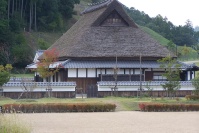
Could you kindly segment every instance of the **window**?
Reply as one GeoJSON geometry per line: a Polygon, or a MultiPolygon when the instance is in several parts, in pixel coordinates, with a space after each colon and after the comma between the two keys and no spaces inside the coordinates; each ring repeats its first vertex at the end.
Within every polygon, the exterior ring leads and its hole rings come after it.
{"type": "Polygon", "coordinates": [[[128,25],[123,19],[117,12],[118,11],[114,11],[102,22],[101,26],[128,26],[128,25]]]}
{"type": "Polygon", "coordinates": [[[153,75],[153,81],[166,81],[167,80],[166,77],[162,76],[163,72],[154,72],[153,75]]]}

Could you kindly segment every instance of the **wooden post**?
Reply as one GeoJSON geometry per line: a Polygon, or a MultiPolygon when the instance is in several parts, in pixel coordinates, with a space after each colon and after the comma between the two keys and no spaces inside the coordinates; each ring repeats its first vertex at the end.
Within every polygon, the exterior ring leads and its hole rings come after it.
{"type": "Polygon", "coordinates": [[[140,54],[140,97],[142,93],[142,64],[141,63],[142,63],[141,59],[142,61],[141,52],[140,54]]]}

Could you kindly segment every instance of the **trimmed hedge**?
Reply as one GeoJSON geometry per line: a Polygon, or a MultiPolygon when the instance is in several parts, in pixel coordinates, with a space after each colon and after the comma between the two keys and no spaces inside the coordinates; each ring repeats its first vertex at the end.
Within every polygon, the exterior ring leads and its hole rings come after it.
{"type": "Polygon", "coordinates": [[[93,104],[79,103],[72,104],[60,103],[49,103],[45,104],[7,104],[3,105],[3,112],[6,113],[10,113],[14,112],[19,113],[55,113],[72,112],[106,112],[115,111],[116,105],[114,104],[97,104],[91,103],[93,104]]]}
{"type": "Polygon", "coordinates": [[[148,103],[141,103],[140,102],[139,107],[141,111],[152,112],[167,112],[171,111],[169,112],[180,111],[199,111],[199,104],[164,104],[148,103]]]}
{"type": "Polygon", "coordinates": [[[187,95],[184,97],[188,100],[199,100],[199,95],[187,95]]]}

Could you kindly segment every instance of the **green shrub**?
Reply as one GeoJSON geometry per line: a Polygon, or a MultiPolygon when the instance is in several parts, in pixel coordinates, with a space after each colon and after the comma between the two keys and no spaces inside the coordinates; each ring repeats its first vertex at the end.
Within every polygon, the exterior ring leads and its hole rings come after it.
{"type": "Polygon", "coordinates": [[[188,100],[199,100],[199,95],[187,95],[184,97],[188,100]]]}
{"type": "Polygon", "coordinates": [[[79,103],[70,104],[62,103],[49,103],[47,104],[5,104],[3,107],[3,112],[6,113],[18,112],[29,113],[35,113],[52,112],[104,112],[115,111],[116,105],[114,104],[99,104],[91,103],[93,104],[79,103]]]}

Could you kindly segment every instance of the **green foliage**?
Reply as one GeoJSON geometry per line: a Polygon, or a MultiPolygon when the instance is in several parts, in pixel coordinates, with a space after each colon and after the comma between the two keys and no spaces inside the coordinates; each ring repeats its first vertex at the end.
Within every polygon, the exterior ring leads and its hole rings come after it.
{"type": "Polygon", "coordinates": [[[152,97],[153,88],[149,85],[151,81],[147,82],[147,83],[145,87],[147,90],[148,96],[152,97]]]}
{"type": "Polygon", "coordinates": [[[167,46],[167,45],[169,42],[169,40],[165,38],[156,32],[152,30],[149,28],[143,26],[139,26],[141,29],[150,35],[152,36],[150,37],[152,37],[160,43],[161,45],[166,46],[167,46]]]}
{"type": "Polygon", "coordinates": [[[4,85],[3,84],[8,82],[10,79],[10,71],[12,68],[13,67],[9,64],[8,63],[5,67],[2,65],[0,65],[0,87],[4,85]]]}
{"type": "Polygon", "coordinates": [[[162,86],[165,90],[172,94],[173,93],[180,88],[180,69],[181,65],[175,60],[177,59],[172,59],[172,57],[170,56],[166,56],[168,57],[163,58],[157,61],[160,63],[161,63],[160,68],[164,68],[165,69],[165,73],[162,75],[169,81],[162,85],[162,86]]]}
{"type": "Polygon", "coordinates": [[[175,54],[176,56],[177,52],[177,45],[175,44],[171,41],[170,40],[167,44],[167,46],[168,50],[175,54]]]}
{"type": "Polygon", "coordinates": [[[6,12],[7,2],[6,0],[0,0],[0,19],[3,19],[6,15],[5,16],[6,12]]]}
{"type": "Polygon", "coordinates": [[[30,59],[31,53],[31,48],[28,46],[24,37],[22,34],[17,34],[16,37],[15,45],[13,45],[11,50],[13,55],[12,54],[13,58],[13,65],[16,66],[23,68],[26,67],[27,64],[30,63],[31,57],[30,59]]]}
{"type": "Polygon", "coordinates": [[[199,95],[199,77],[197,76],[193,79],[192,80],[192,84],[195,88],[194,93],[195,95],[199,95]]]}
{"type": "MultiPolygon", "coordinates": [[[[65,30],[64,26],[64,22],[69,20],[72,17],[74,5],[80,2],[79,0],[21,0],[17,1],[5,0],[0,0],[0,50],[1,48],[0,57],[0,64],[5,64],[9,63],[17,67],[24,67],[32,61],[33,51],[36,47],[35,46],[29,47],[31,45],[27,43],[25,38],[31,35],[25,31],[31,32],[33,28],[36,32],[37,30],[44,31],[61,31],[65,30]],[[24,34],[21,34],[23,30],[24,34]]],[[[42,44],[42,49],[48,46],[42,44]]],[[[34,43],[34,41],[30,41],[30,43],[34,43]]],[[[31,38],[26,38],[29,39],[31,38]]]]}
{"type": "Polygon", "coordinates": [[[188,100],[199,100],[199,95],[197,91],[196,95],[187,95],[184,97],[188,100]]]}
{"type": "Polygon", "coordinates": [[[184,46],[178,46],[177,49],[177,55],[179,60],[196,60],[198,58],[198,54],[197,51],[190,47],[187,47],[186,45],[184,46]]]}
{"type": "Polygon", "coordinates": [[[40,38],[38,40],[39,49],[44,50],[48,49],[49,47],[49,45],[44,39],[40,38]]]}
{"type": "Polygon", "coordinates": [[[186,44],[189,46],[197,44],[199,41],[199,35],[194,29],[190,20],[187,20],[186,24],[183,26],[176,26],[165,17],[160,16],[162,15],[157,15],[156,17],[150,18],[149,15],[142,11],[142,12],[132,7],[129,9],[126,8],[126,11],[133,20],[139,25],[147,27],[153,30],[169,40],[170,40],[179,46],[182,46],[186,44]]]}

